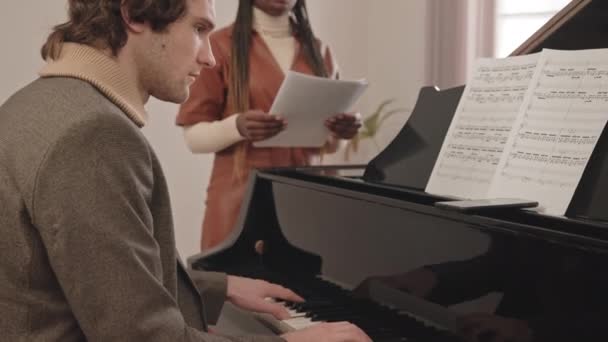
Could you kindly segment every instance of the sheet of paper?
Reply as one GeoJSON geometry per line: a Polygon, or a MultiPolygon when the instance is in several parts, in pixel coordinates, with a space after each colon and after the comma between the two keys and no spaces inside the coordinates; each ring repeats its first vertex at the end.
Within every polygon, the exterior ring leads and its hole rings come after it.
{"type": "Polygon", "coordinates": [[[324,145],[329,133],[323,122],[327,119],[339,113],[347,113],[368,86],[365,80],[352,81],[336,80],[312,76],[290,71],[287,75],[281,86],[270,110],[270,114],[279,114],[286,118],[288,123],[288,128],[270,139],[254,143],[255,147],[320,147],[324,145]]]}
{"type": "Polygon", "coordinates": [[[539,54],[499,59],[478,59],[462,96],[426,188],[426,192],[452,197],[464,197],[474,199],[485,198],[489,190],[491,181],[496,171],[497,166],[530,82],[532,78],[539,58],[539,54]]]}
{"type": "Polygon", "coordinates": [[[554,215],[564,215],[593,150],[601,134],[608,119],[608,49],[568,51],[544,50],[538,64],[538,70],[532,81],[511,135],[506,144],[505,151],[499,163],[488,197],[516,197],[538,201],[543,212],[554,215]]]}

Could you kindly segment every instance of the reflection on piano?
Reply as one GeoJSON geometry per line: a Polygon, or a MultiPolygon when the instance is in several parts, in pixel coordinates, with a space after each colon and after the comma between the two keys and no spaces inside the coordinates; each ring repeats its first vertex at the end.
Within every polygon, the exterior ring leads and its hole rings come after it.
{"type": "MultiPolygon", "coordinates": [[[[443,199],[423,191],[462,91],[458,88],[438,91],[430,87],[422,89],[412,116],[395,140],[366,167],[283,169],[267,170],[253,174],[234,232],[226,243],[188,260],[194,268],[264,279],[289,287],[306,298],[306,303],[285,303],[293,317],[282,322],[262,315],[257,318],[270,328],[269,333],[280,333],[328,321],[350,321],[358,325],[376,341],[461,341],[462,327],[469,328],[464,336],[474,336],[480,341],[494,341],[501,334],[508,341],[608,341],[604,320],[608,317],[608,240],[608,136],[605,132],[598,143],[565,217],[553,217],[523,210],[499,211],[475,215],[442,210],[433,204],[443,199]]],[[[544,47],[569,49],[607,47],[608,1],[576,0],[518,49],[517,53],[535,52],[544,47]]]]}

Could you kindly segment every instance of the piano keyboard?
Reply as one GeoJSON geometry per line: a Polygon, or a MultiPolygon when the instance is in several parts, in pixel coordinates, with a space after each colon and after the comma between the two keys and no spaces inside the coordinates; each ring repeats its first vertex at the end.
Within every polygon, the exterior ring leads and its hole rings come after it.
{"type": "Polygon", "coordinates": [[[284,286],[293,290],[307,300],[302,303],[297,303],[281,301],[276,301],[285,307],[291,315],[290,319],[279,320],[268,314],[256,315],[259,320],[274,331],[279,334],[306,328],[322,322],[329,322],[348,321],[358,326],[370,336],[375,342],[456,342],[461,340],[450,332],[432,325],[405,312],[385,306],[367,299],[363,299],[353,296],[351,292],[322,278],[304,279],[288,279],[274,275],[264,274],[264,276],[248,274],[246,276],[270,281],[284,286]]]}

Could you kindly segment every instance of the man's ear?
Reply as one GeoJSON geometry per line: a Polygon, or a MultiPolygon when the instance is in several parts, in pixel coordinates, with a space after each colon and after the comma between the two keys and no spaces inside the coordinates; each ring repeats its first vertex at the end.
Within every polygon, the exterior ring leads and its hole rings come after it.
{"type": "Polygon", "coordinates": [[[141,33],[147,28],[147,24],[145,23],[136,22],[131,19],[130,14],[127,9],[123,2],[121,5],[121,15],[122,19],[125,24],[125,28],[129,31],[135,33],[141,33]]]}

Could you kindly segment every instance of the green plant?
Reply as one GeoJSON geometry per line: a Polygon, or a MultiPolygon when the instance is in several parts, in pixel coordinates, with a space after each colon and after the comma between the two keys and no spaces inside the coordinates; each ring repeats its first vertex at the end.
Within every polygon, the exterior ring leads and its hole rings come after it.
{"type": "Polygon", "coordinates": [[[379,151],[380,147],[376,139],[376,137],[383,124],[387,119],[396,114],[405,112],[406,109],[400,108],[391,109],[390,105],[396,100],[394,99],[387,99],[380,103],[374,111],[368,116],[364,117],[361,128],[356,136],[351,139],[347,144],[345,150],[345,160],[348,161],[352,154],[356,153],[359,149],[359,145],[363,140],[370,139],[379,151]]]}

